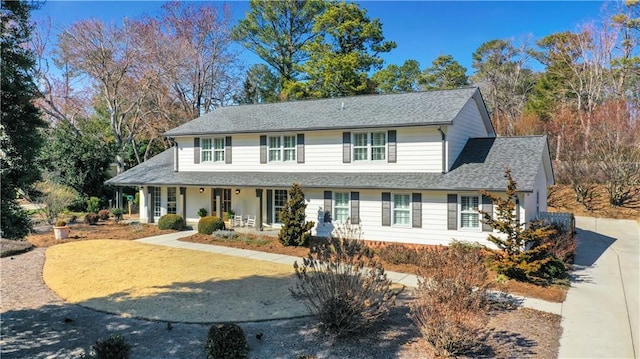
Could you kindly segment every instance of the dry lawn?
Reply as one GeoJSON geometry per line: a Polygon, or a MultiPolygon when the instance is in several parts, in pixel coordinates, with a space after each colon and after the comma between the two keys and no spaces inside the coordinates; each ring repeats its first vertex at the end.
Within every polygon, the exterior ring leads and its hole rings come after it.
{"type": "Polygon", "coordinates": [[[239,320],[265,320],[299,316],[308,314],[303,304],[292,298],[288,291],[294,280],[294,271],[290,265],[247,259],[197,251],[157,246],[134,242],[107,240],[89,240],[50,247],[47,251],[43,274],[45,282],[55,293],[68,302],[128,317],[137,317],[178,322],[206,323],[239,320]]]}
{"type": "Polygon", "coordinates": [[[548,204],[549,206],[549,211],[562,212],[571,212],[578,216],[600,217],[609,218],[638,220],[640,223],[640,194],[636,196],[635,200],[623,207],[611,207],[608,202],[608,196],[605,188],[601,186],[597,188],[597,196],[593,202],[593,208],[590,212],[581,204],[576,201],[575,193],[571,187],[567,185],[555,185],[550,188],[548,204]]]}

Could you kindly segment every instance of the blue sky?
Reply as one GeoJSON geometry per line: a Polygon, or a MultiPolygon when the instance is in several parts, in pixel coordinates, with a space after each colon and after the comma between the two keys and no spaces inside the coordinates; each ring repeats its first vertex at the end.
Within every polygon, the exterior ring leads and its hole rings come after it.
{"type": "MultiPolygon", "coordinates": [[[[386,39],[395,41],[399,46],[390,53],[382,55],[387,65],[392,63],[400,65],[407,59],[416,59],[423,68],[430,66],[432,61],[439,55],[450,54],[471,72],[471,54],[484,42],[495,39],[523,39],[531,35],[534,41],[552,33],[563,31],[575,31],[581,23],[600,19],[604,3],[600,1],[359,1],[360,5],[366,9],[370,18],[379,18],[383,24],[383,32],[386,39]]],[[[159,13],[163,1],[54,1],[50,0],[32,14],[35,21],[50,17],[55,28],[62,28],[84,18],[98,18],[108,21],[118,21],[123,17],[134,18],[144,14],[153,15],[159,13]]],[[[216,1],[212,4],[229,4],[236,19],[242,19],[248,8],[248,1],[216,1]]],[[[243,58],[248,65],[259,62],[258,58],[247,51],[243,51],[243,58]]],[[[615,4],[609,3],[609,8],[615,4]]]]}

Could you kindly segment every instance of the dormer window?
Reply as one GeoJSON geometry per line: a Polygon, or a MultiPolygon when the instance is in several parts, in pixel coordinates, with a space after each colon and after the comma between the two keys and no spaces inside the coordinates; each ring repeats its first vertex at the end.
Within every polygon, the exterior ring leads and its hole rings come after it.
{"type": "Polygon", "coordinates": [[[387,132],[354,133],[353,144],[353,161],[365,161],[369,160],[376,161],[382,161],[386,160],[387,144],[387,132]]]}

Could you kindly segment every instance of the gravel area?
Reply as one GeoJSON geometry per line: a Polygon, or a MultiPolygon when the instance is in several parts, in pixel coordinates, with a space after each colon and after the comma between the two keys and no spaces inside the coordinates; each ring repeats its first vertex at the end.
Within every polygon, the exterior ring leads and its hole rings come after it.
{"type": "MultiPolygon", "coordinates": [[[[76,358],[89,351],[92,344],[99,338],[105,338],[112,334],[122,334],[132,346],[131,358],[205,358],[204,345],[209,325],[174,323],[169,331],[166,323],[126,318],[65,303],[48,289],[42,279],[42,270],[45,258],[45,248],[38,248],[24,254],[0,259],[1,295],[1,325],[0,358],[76,358]]],[[[239,323],[245,331],[250,347],[249,358],[291,359],[299,355],[313,355],[317,358],[400,358],[407,359],[433,357],[413,324],[407,317],[407,305],[398,305],[387,318],[366,332],[351,338],[339,340],[321,333],[312,318],[305,318],[246,323],[239,323]],[[262,333],[259,339],[255,336],[262,333]]],[[[525,309],[500,312],[492,316],[487,344],[490,348],[486,355],[492,357],[521,357],[556,358],[560,325],[560,317],[525,309]]],[[[402,304],[409,299],[405,296],[398,302],[402,304]]]]}

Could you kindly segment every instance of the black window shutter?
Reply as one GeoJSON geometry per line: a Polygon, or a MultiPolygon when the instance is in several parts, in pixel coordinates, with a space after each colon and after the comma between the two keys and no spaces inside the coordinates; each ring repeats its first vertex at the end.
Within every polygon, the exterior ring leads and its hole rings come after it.
{"type": "Polygon", "coordinates": [[[148,199],[147,201],[148,205],[147,207],[148,223],[154,223],[154,201],[159,200],[154,198],[154,187],[152,186],[147,186],[147,191],[148,189],[147,195],[148,199]]]}
{"type": "Polygon", "coordinates": [[[267,163],[267,136],[265,135],[261,135],[260,138],[260,163],[263,164],[267,163]]]}
{"type": "Polygon", "coordinates": [[[396,163],[397,161],[397,138],[396,140],[397,135],[396,130],[389,130],[388,133],[388,163],[396,163]]]}
{"type": "Polygon", "coordinates": [[[382,226],[390,226],[391,224],[391,193],[389,192],[382,192],[381,201],[382,199],[382,226]]]}
{"type": "Polygon", "coordinates": [[[267,225],[272,223],[273,213],[273,191],[269,189],[265,192],[267,192],[266,196],[267,210],[267,216],[266,221],[267,225]]]}
{"type": "Polygon", "coordinates": [[[296,156],[297,160],[297,163],[305,163],[305,157],[304,138],[304,134],[297,134],[297,152],[296,156]]]}
{"type": "Polygon", "coordinates": [[[350,211],[351,224],[359,224],[359,192],[351,192],[350,196],[351,198],[351,203],[350,201],[351,206],[350,211]]]}
{"type": "Polygon", "coordinates": [[[457,230],[458,226],[457,219],[457,194],[447,194],[447,226],[448,230],[457,230]]]}
{"type": "Polygon", "coordinates": [[[349,132],[343,132],[343,163],[350,163],[351,161],[351,133],[349,132]]]}
{"type": "Polygon", "coordinates": [[[332,191],[324,191],[324,218],[323,222],[326,223],[330,223],[332,220],[332,191]]]}
{"type": "Polygon", "coordinates": [[[421,193],[412,193],[412,228],[422,228],[422,198],[421,193]]]}
{"type": "Polygon", "coordinates": [[[194,162],[195,164],[199,164],[200,162],[200,138],[196,137],[194,139],[194,162]]]}
{"type": "MultiPolygon", "coordinates": [[[[488,215],[492,217],[493,215],[493,203],[491,199],[487,196],[483,195],[482,198],[482,211],[487,213],[488,215]]],[[[492,227],[487,224],[483,222],[482,225],[482,231],[489,232],[493,231],[492,227]]],[[[517,210],[518,206],[516,204],[516,210],[519,215],[519,211],[517,210]]]]}
{"type": "Polygon", "coordinates": [[[227,164],[231,164],[232,162],[232,137],[230,136],[226,136],[225,139],[225,163],[227,164]]]}

